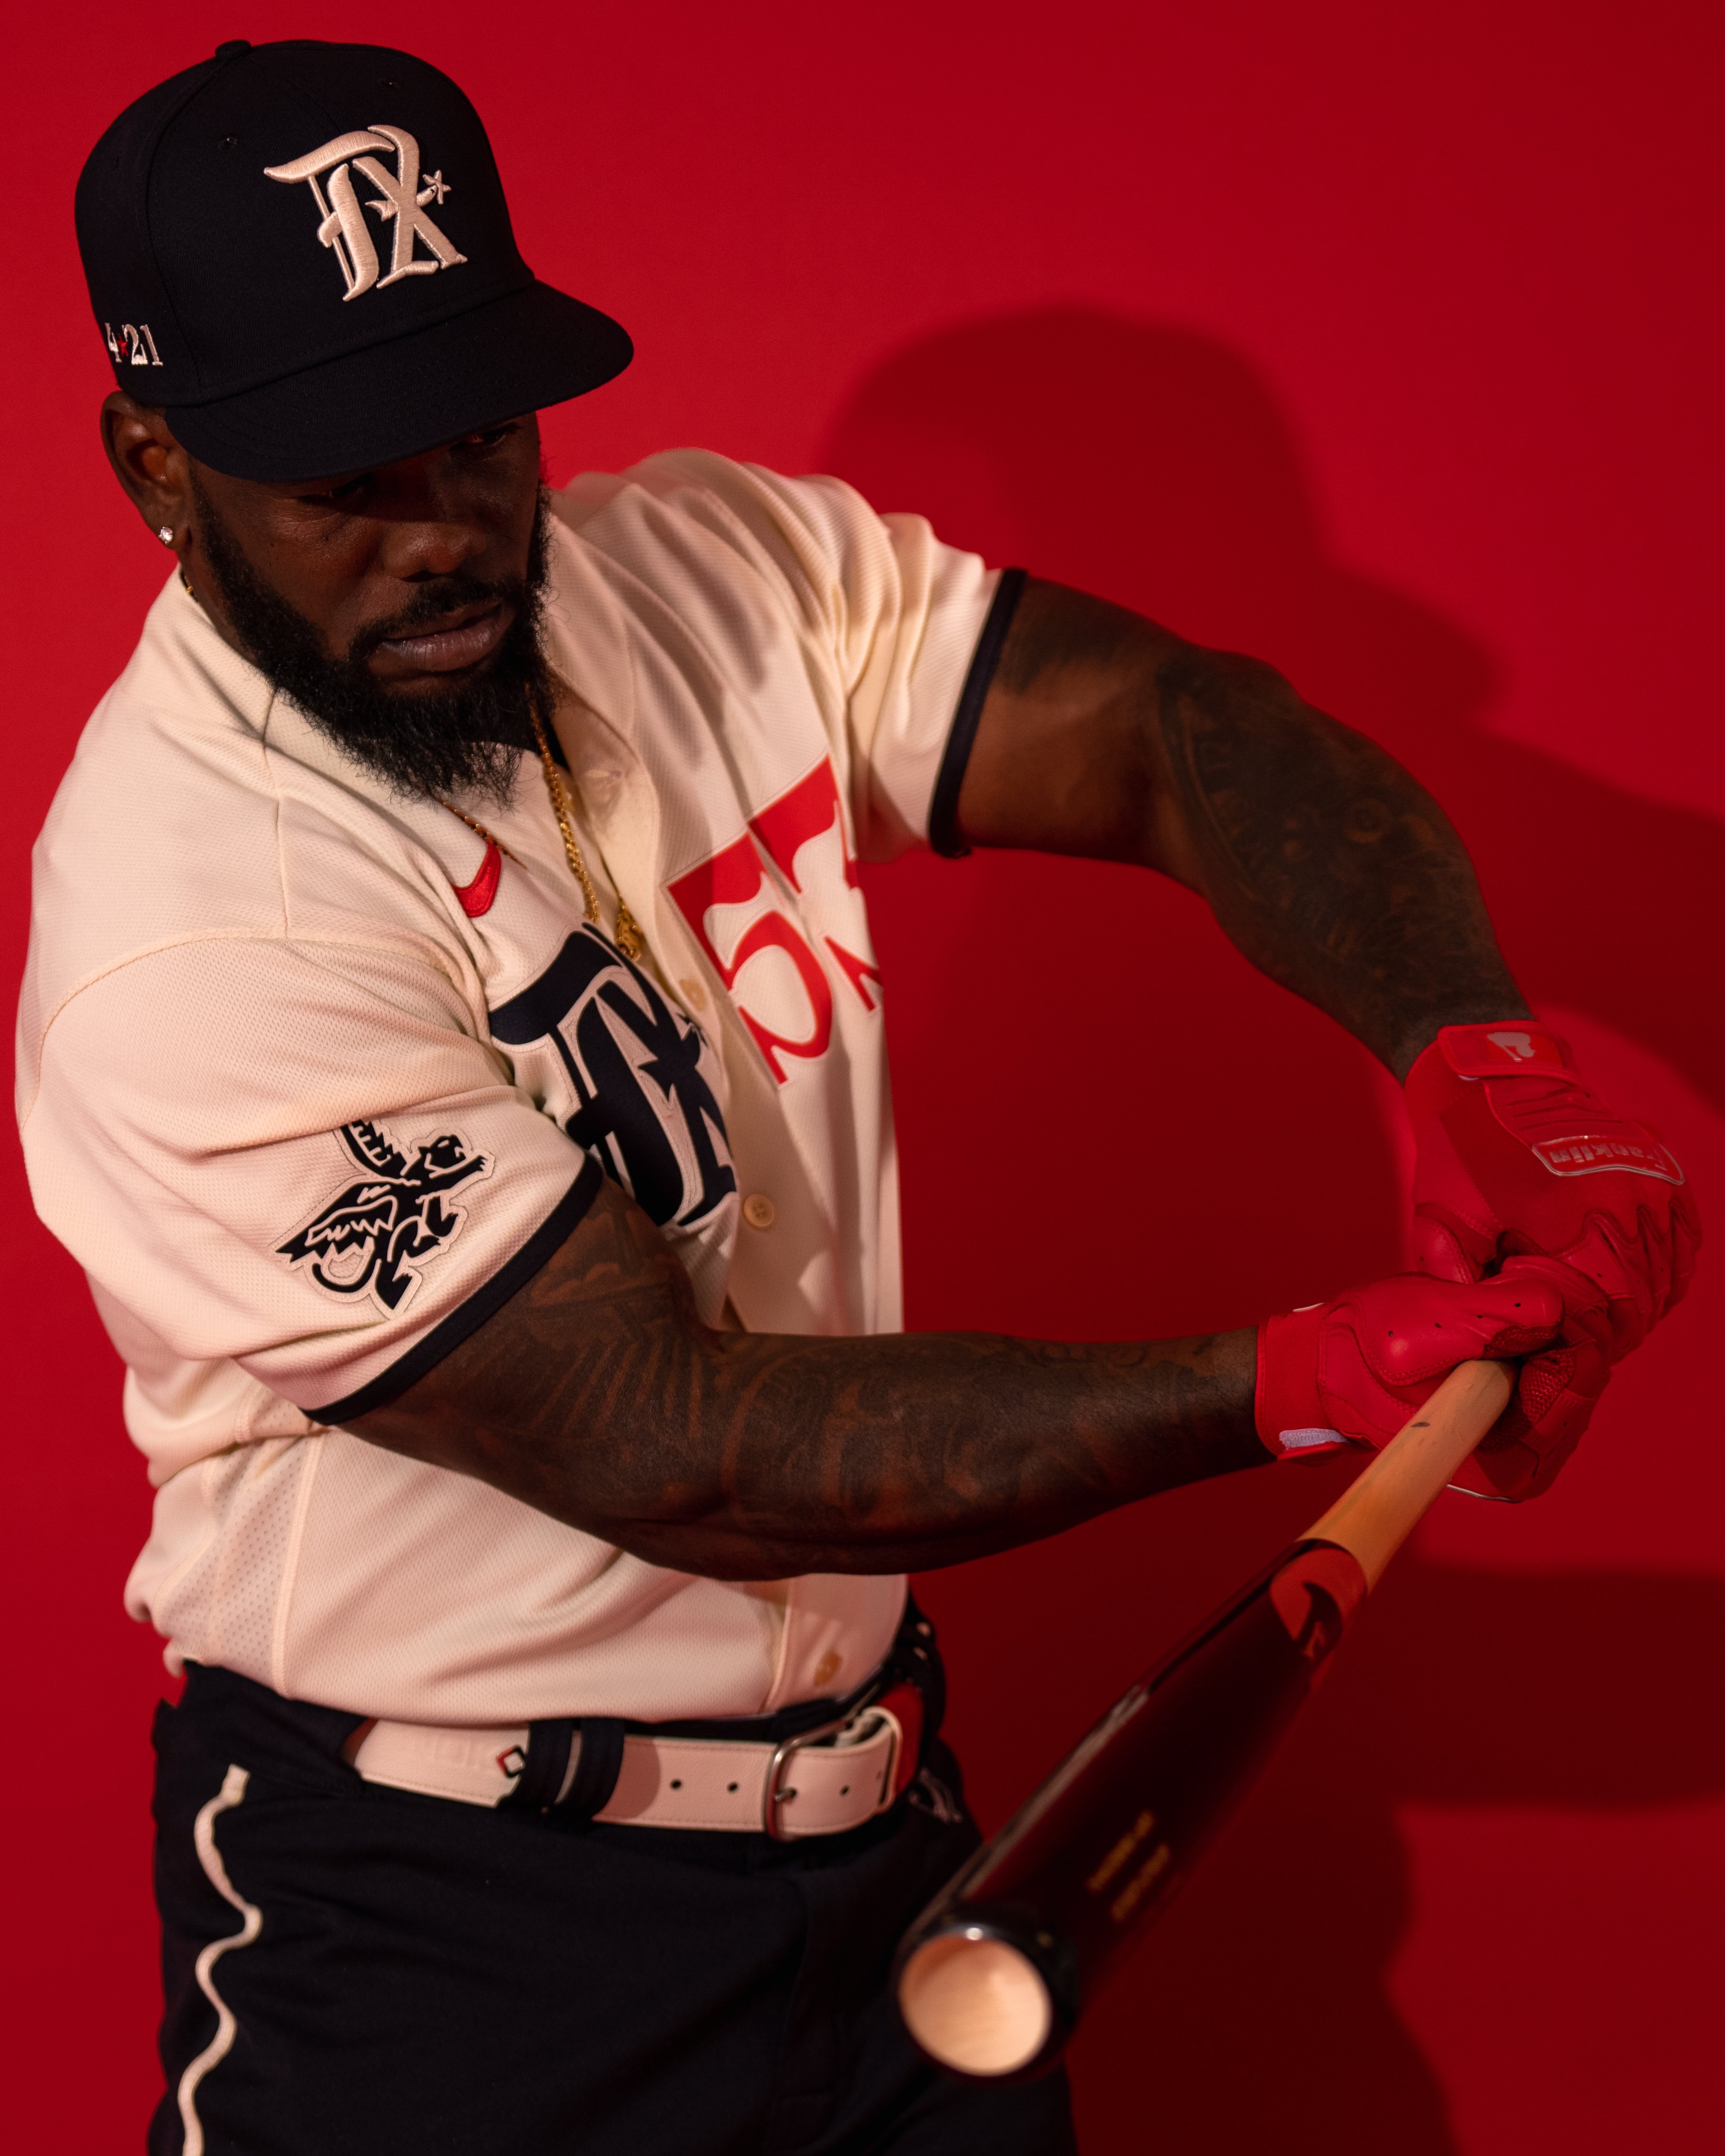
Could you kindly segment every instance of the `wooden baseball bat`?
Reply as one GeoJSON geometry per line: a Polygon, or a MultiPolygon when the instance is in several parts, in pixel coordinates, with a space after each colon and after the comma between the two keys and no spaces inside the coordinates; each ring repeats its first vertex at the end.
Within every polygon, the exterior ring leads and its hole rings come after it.
{"type": "Polygon", "coordinates": [[[1354,1612],[1414,1526],[1495,1423],[1511,1398],[1513,1373],[1501,1363],[1476,1361],[1461,1364],[1314,1527],[1126,1693],[1003,1829],[969,1861],[906,1935],[896,1969],[900,2009],[914,2041],[942,2067],[971,2078],[1028,2077],[1053,2064],[1085,2008],[1132,1941],[1166,1905],[1254,1779],[1310,1691],[1354,1612]]]}

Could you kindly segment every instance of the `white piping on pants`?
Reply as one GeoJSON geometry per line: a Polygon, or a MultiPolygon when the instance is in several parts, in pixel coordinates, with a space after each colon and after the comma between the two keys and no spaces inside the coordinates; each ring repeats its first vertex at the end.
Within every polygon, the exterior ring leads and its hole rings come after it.
{"type": "Polygon", "coordinates": [[[198,1956],[194,1969],[198,1985],[218,2014],[218,2029],[211,2042],[186,2068],[178,2083],[177,2101],[183,2127],[183,2156],[204,2156],[204,2133],[196,2109],[196,2092],[203,2079],[228,2052],[237,2031],[236,2018],[214,1988],[211,1974],[216,1961],[231,1948],[249,1945],[259,1937],[262,1923],[262,1911],[243,1898],[231,1883],[214,1838],[214,1823],[219,1814],[240,1804],[249,1780],[247,1770],[230,1763],[218,1794],[199,1810],[193,1828],[194,1845],[202,1867],[218,1893],[244,1917],[239,1931],[208,1942],[198,1956]]]}

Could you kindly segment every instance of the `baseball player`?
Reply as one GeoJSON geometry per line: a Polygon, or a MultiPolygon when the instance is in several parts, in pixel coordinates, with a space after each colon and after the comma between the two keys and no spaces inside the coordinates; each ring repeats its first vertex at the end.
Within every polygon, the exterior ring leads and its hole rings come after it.
{"type": "MultiPolygon", "coordinates": [[[[939,1658],[902,1575],[1021,1543],[1173,1486],[1327,1445],[1381,1442],[1459,1358],[1522,1358],[1517,1398],[1475,1465],[1483,1491],[1519,1498],[1551,1481],[1618,1360],[1683,1292],[1699,1233],[1681,1168],[1654,1132],[1603,1106],[1511,979],[1455,832],[1405,773],[1253,661],[1200,649],[1138,616],[943,545],[916,516],[879,515],[847,488],[683,451],[544,493],[535,413],[614,377],[631,356],[624,331],[526,267],[478,116],[446,76],[383,48],[234,41],[132,104],[89,157],[76,219],[95,319],[116,372],[101,434],[116,479],[174,563],[128,667],[92,717],[40,839],[19,1051],[19,1119],[40,1214],[82,1264],[126,1369],[125,1415],[157,1490],[153,1530],[126,1589],[187,1681],[157,1723],[166,2091],[149,2133],[154,2155],[346,2156],[347,2152],[1059,2151],[1072,2146],[1064,2083],[968,2088],[917,2062],[884,1990],[896,1938],[975,1841],[940,1722],[939,1658]],[[856,865],[915,847],[1022,846],[1138,864],[1189,884],[1256,964],[1333,1016],[1409,1083],[1420,1269],[1242,1332],[1092,1346],[901,1332],[896,1187],[878,976],[856,865]]],[[[990,1176],[1049,1172],[1032,1133],[990,1176]]]]}

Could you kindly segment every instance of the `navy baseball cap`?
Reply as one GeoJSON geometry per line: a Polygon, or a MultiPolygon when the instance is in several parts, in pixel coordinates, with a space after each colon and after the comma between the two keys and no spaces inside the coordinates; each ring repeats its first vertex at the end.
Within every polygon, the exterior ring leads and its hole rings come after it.
{"type": "Polygon", "coordinates": [[[107,129],[85,165],[75,194],[78,239],[92,304],[120,387],[165,412],[176,436],[196,458],[226,475],[255,480],[300,480],[368,468],[591,390],[619,373],[633,355],[628,334],[604,313],[536,280],[520,255],[488,139],[470,101],[445,74],[409,54],[382,47],[296,40],[257,46],[237,39],[141,97],[107,129]]]}

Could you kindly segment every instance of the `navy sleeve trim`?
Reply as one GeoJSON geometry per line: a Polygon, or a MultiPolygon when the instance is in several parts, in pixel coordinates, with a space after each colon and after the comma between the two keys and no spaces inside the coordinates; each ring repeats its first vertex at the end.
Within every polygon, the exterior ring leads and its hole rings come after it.
{"type": "Polygon", "coordinates": [[[1020,567],[1003,570],[988,614],[983,623],[960,696],[933,790],[929,819],[929,843],[933,851],[947,858],[963,858],[972,850],[958,834],[957,819],[958,798],[983,709],[1017,606],[1028,578],[1020,567]]]}
{"type": "Polygon", "coordinates": [[[474,1333],[540,1270],[591,1209],[604,1177],[597,1158],[588,1155],[573,1184],[527,1241],[465,1301],[437,1323],[386,1371],[352,1393],[325,1406],[305,1410],[314,1421],[334,1426],[352,1420],[392,1402],[474,1333]]]}

